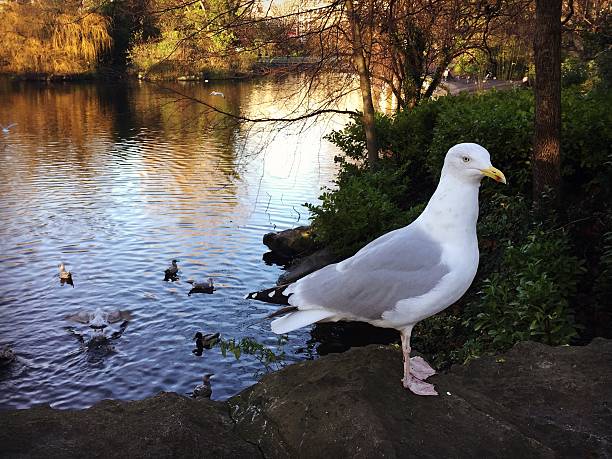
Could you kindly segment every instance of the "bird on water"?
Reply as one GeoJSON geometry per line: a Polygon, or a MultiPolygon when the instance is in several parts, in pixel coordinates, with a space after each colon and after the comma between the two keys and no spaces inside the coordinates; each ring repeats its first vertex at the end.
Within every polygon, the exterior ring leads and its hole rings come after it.
{"type": "Polygon", "coordinates": [[[66,270],[65,265],[64,263],[60,263],[58,266],[59,270],[59,275],[60,283],[63,287],[64,284],[72,285],[70,286],[74,287],[74,284],[71,272],[66,270]]]}
{"type": "Polygon", "coordinates": [[[212,294],[215,290],[212,278],[208,278],[206,282],[197,282],[191,279],[185,281],[193,286],[188,293],[188,296],[195,293],[199,293],[212,294]]]}
{"type": "Polygon", "coordinates": [[[178,280],[178,271],[179,269],[177,263],[179,260],[173,259],[170,266],[165,270],[165,274],[164,281],[174,281],[178,280]]]}
{"type": "Polygon", "coordinates": [[[2,132],[6,134],[10,132],[10,129],[18,124],[19,123],[12,123],[6,126],[2,125],[0,125],[2,132]]]}
{"type": "Polygon", "coordinates": [[[192,398],[210,398],[212,394],[212,390],[210,378],[214,376],[214,374],[205,374],[202,379],[202,384],[196,386],[192,393],[192,398]]]}
{"type": "Polygon", "coordinates": [[[438,395],[433,385],[424,381],[436,371],[421,357],[410,358],[411,349],[410,342],[412,329],[416,323],[441,311],[459,300],[472,283],[478,267],[479,255],[476,227],[478,216],[478,194],[482,178],[489,177],[499,182],[506,183],[505,175],[491,164],[489,152],[477,143],[463,143],[453,146],[446,154],[439,183],[422,214],[409,225],[387,233],[369,243],[350,258],[315,271],[293,283],[249,294],[247,298],[287,305],[268,317],[276,317],[271,324],[273,333],[284,334],[313,323],[344,320],[366,322],[378,327],[395,328],[400,332],[404,362],[403,386],[418,395],[438,395]]]}

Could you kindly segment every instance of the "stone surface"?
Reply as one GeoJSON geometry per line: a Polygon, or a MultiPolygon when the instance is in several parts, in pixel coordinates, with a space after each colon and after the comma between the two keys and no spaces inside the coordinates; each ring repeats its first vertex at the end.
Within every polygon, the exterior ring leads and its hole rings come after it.
{"type": "Polygon", "coordinates": [[[266,457],[521,457],[612,457],[612,341],[599,339],[585,347],[550,347],[535,343],[521,343],[503,356],[483,358],[463,367],[455,367],[448,373],[430,377],[441,395],[437,397],[418,397],[404,390],[400,383],[402,372],[400,349],[386,346],[370,346],[328,356],[317,361],[300,363],[264,377],[262,381],[229,401],[232,415],[245,439],[258,444],[266,457]]]}
{"type": "Polygon", "coordinates": [[[430,378],[441,395],[437,397],[420,397],[404,390],[401,384],[402,359],[399,347],[372,345],[292,365],[269,375],[226,403],[193,399],[169,393],[134,402],[104,401],[87,410],[60,411],[45,407],[0,412],[0,457],[227,457],[380,458],[500,457],[507,458],[612,457],[612,340],[597,339],[585,347],[550,347],[535,343],[521,343],[502,356],[483,358],[430,378]]]}
{"type": "Polygon", "coordinates": [[[43,406],[25,410],[4,411],[0,413],[0,454],[3,458],[26,457],[54,458],[63,457],[115,457],[128,458],[151,457],[183,457],[248,458],[261,457],[258,448],[241,439],[233,430],[234,426],[229,416],[226,404],[205,399],[195,400],[172,393],[163,393],[145,400],[129,402],[103,401],[86,410],[76,410],[62,411],[43,406]]]}
{"type": "Polygon", "coordinates": [[[286,230],[279,232],[266,233],[263,238],[263,242],[270,250],[283,257],[290,259],[294,257],[306,255],[313,252],[316,248],[312,237],[310,226],[301,226],[295,228],[286,230]]]}
{"type": "Polygon", "coordinates": [[[324,248],[304,257],[294,260],[287,268],[286,272],[280,276],[277,282],[278,285],[295,282],[297,280],[336,261],[336,258],[329,249],[324,248]]]}

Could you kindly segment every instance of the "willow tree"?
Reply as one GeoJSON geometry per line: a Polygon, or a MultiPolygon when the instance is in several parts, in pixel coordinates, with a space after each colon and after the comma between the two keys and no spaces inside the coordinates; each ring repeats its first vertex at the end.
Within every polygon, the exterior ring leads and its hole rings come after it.
{"type": "Polygon", "coordinates": [[[42,2],[20,3],[14,2],[1,5],[2,19],[0,23],[0,35],[3,45],[0,49],[0,70],[7,72],[31,72],[57,74],[80,73],[95,69],[98,59],[112,45],[109,30],[110,25],[108,19],[98,13],[81,10],[76,6],[81,2],[67,2],[58,10],[56,3],[42,2]]]}

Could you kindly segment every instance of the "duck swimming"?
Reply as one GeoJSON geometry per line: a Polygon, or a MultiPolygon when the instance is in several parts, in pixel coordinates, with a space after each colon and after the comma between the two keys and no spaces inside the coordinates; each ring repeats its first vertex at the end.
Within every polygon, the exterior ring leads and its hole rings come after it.
{"type": "Polygon", "coordinates": [[[74,287],[74,285],[71,272],[67,271],[66,271],[64,263],[60,263],[58,266],[59,270],[59,274],[60,282],[61,285],[68,284],[74,287]]]}
{"type": "Polygon", "coordinates": [[[211,382],[210,379],[215,374],[205,374],[202,379],[203,383],[195,387],[192,393],[192,398],[210,398],[212,394],[211,382]]]}
{"type": "Polygon", "coordinates": [[[203,335],[201,332],[197,332],[194,337],[196,348],[191,352],[201,357],[204,349],[211,349],[220,339],[220,332],[212,333],[203,335]]]}
{"type": "Polygon", "coordinates": [[[192,285],[192,289],[188,292],[188,296],[194,293],[201,293],[212,294],[215,289],[213,283],[213,278],[208,278],[207,282],[197,282],[191,279],[186,281],[192,285]]]}
{"type": "Polygon", "coordinates": [[[7,366],[14,362],[16,359],[16,357],[12,349],[8,346],[3,346],[5,347],[0,348],[0,368],[7,366]]]}
{"type": "Polygon", "coordinates": [[[178,271],[179,269],[177,263],[178,260],[172,260],[171,266],[165,270],[165,274],[164,281],[174,281],[178,280],[178,271]]]}

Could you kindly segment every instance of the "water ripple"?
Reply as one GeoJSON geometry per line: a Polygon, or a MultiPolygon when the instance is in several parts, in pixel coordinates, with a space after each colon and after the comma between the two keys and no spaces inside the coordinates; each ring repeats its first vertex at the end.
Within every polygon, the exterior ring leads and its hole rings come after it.
{"type": "MultiPolygon", "coordinates": [[[[199,356],[192,354],[195,331],[219,331],[225,339],[251,337],[274,349],[277,342],[266,323],[255,322],[275,308],[242,300],[247,292],[273,284],[281,271],[262,262],[262,234],[308,222],[302,203],[316,201],[321,186],[329,185],[335,171],[333,146],[320,141],[323,131],[291,128],[294,135],[274,134],[265,141],[265,132],[244,131],[239,127],[224,127],[216,115],[201,112],[201,106],[175,106],[165,93],[143,84],[109,87],[92,85],[54,86],[17,85],[0,81],[0,120],[17,122],[19,127],[0,139],[0,312],[0,345],[10,344],[18,356],[18,362],[0,373],[0,408],[24,408],[45,402],[57,408],[85,408],[104,398],[140,399],[163,390],[187,394],[206,372],[214,373],[213,398],[224,399],[256,381],[265,369],[256,356],[224,357],[216,347],[199,356]],[[104,347],[88,347],[66,315],[96,308],[131,311],[133,318],[122,335],[104,347]],[[187,278],[203,279],[212,276],[218,289],[213,295],[188,295],[187,278]],[[164,270],[173,258],[180,259],[180,281],[164,283],[164,270]],[[62,260],[73,273],[74,287],[59,284],[56,266],[62,260]]],[[[266,107],[272,88],[260,83],[227,84],[222,88],[229,100],[243,99],[236,110],[266,107]]],[[[309,337],[307,330],[293,333],[284,348],[290,362],[306,357],[296,352],[309,337]]],[[[274,86],[274,93],[293,91],[296,81],[274,86]]],[[[205,87],[192,86],[195,95],[205,96],[205,87]]]]}

